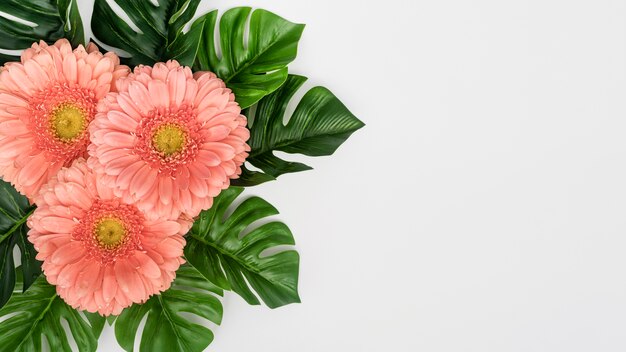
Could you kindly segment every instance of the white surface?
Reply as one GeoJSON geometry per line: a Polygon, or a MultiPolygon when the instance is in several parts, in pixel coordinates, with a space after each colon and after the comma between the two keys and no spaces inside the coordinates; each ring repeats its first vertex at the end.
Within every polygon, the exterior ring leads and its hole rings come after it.
{"type": "MultiPolygon", "coordinates": [[[[486,1],[467,1],[249,0],[227,1],[203,1],[202,10],[242,5],[265,8],[291,20],[308,24],[292,72],[310,76],[312,83],[328,86],[366,124],[332,158],[307,159],[316,170],[281,177],[278,181],[251,190],[274,204],[295,234],[301,256],[300,290],[303,303],[275,310],[249,306],[235,294],[226,295],[224,319],[209,350],[222,352],[417,351],[550,351],[626,351],[626,217],[625,103],[626,89],[626,2],[622,1],[486,1]]],[[[101,351],[120,351],[109,328],[101,341],[101,351]]],[[[84,17],[90,14],[90,0],[80,3],[84,17]]]]}

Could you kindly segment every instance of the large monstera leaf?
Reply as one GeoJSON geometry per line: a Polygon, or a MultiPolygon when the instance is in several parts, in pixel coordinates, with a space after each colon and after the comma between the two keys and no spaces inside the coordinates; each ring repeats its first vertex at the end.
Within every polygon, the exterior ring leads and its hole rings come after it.
{"type": "Polygon", "coordinates": [[[204,27],[200,48],[197,55],[195,69],[200,70],[206,70],[214,72],[233,90],[237,101],[243,108],[249,107],[281,86],[287,78],[287,65],[295,59],[297,52],[297,46],[305,25],[292,23],[270,12],[260,9],[252,11],[250,7],[239,7],[227,10],[221,18],[219,25],[219,46],[221,50],[221,58],[218,54],[215,39],[214,31],[218,16],[218,11],[213,11],[206,15],[207,23],[204,27]],[[246,42],[245,33],[247,20],[249,19],[249,34],[246,42]]]}
{"type": "Polygon", "coordinates": [[[105,319],[91,313],[86,321],[78,311],[67,305],[61,298],[57,296],[55,287],[48,284],[42,275],[35,282],[25,293],[15,292],[10,300],[0,311],[0,318],[9,317],[0,324],[0,346],[3,351],[42,351],[42,337],[45,336],[50,351],[72,351],[70,343],[64,327],[61,322],[66,320],[70,332],[80,352],[95,351],[97,347],[97,340],[105,319]]]}
{"type": "Polygon", "coordinates": [[[115,321],[115,334],[119,344],[127,351],[133,351],[134,342],[140,322],[147,313],[147,317],[140,344],[140,351],[151,352],[168,352],[172,351],[191,352],[201,352],[213,341],[213,333],[206,327],[191,322],[180,313],[189,313],[208,320],[216,324],[221,324],[223,310],[220,300],[215,296],[224,294],[222,290],[209,282],[194,268],[190,264],[185,264],[177,271],[175,280],[170,289],[149,299],[145,304],[135,304],[123,311],[115,321]]]}
{"type": "Polygon", "coordinates": [[[187,236],[187,244],[185,248],[185,257],[193,265],[208,279],[222,288],[235,291],[250,304],[260,304],[259,300],[252,290],[271,308],[277,307],[292,303],[301,302],[297,291],[299,263],[299,255],[295,250],[289,250],[263,256],[265,250],[271,250],[284,245],[294,245],[294,238],[286,225],[280,222],[270,222],[255,228],[243,236],[244,231],[254,222],[279,213],[274,207],[259,197],[248,198],[235,208],[231,215],[227,217],[225,215],[229,207],[244,189],[231,186],[215,198],[213,206],[208,210],[202,212],[187,236]]]}
{"type": "Polygon", "coordinates": [[[94,34],[97,39],[106,44],[126,51],[131,57],[121,59],[124,63],[134,66],[141,64],[149,65],[170,59],[176,59],[183,65],[191,66],[194,61],[205,22],[203,17],[194,22],[187,33],[183,33],[183,28],[194,16],[200,0],[158,0],[158,6],[149,0],[113,0],[126,14],[139,31],[138,32],[115,13],[106,0],[95,0],[94,9],[91,25],[94,34]]]}
{"type": "MultiPolygon", "coordinates": [[[[68,38],[74,46],[84,43],[84,32],[79,12],[77,7],[76,0],[0,0],[0,11],[4,13],[34,24],[35,26],[4,17],[0,13],[0,48],[10,50],[21,50],[29,47],[35,42],[42,40],[51,43],[63,37],[68,38]]],[[[10,61],[18,61],[20,57],[6,54],[0,54],[0,64],[10,61]]]]}
{"type": "Polygon", "coordinates": [[[27,198],[18,193],[10,184],[0,180],[0,307],[2,307],[10,298],[16,285],[16,270],[23,278],[23,290],[25,291],[35,280],[41,274],[41,263],[35,259],[36,253],[32,245],[27,239],[27,232],[26,221],[28,217],[34,209],[29,203],[27,198]],[[13,252],[16,245],[19,247],[21,254],[21,260],[22,264],[19,268],[15,269],[15,263],[13,252]]]}
{"type": "Polygon", "coordinates": [[[249,143],[251,151],[247,161],[264,172],[263,173],[250,171],[244,168],[244,172],[238,180],[234,180],[233,184],[244,186],[250,186],[274,179],[283,174],[308,170],[312,168],[304,163],[286,161],[274,155],[275,151],[303,154],[309,156],[325,156],[332,155],[343,142],[354,132],[365,125],[358,119],[327,89],[323,87],[314,87],[306,93],[285,125],[282,120],[288,105],[294,95],[308,78],[302,76],[290,75],[282,87],[259,102],[254,116],[249,143]]]}

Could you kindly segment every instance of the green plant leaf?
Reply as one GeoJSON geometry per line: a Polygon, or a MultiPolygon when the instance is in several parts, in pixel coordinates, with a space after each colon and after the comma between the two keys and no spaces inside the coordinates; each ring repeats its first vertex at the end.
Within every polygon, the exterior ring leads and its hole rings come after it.
{"type": "MultiPolygon", "coordinates": [[[[309,156],[323,156],[332,155],[341,144],[354,132],[365,125],[358,119],[327,89],[323,87],[314,87],[306,93],[285,126],[283,119],[288,105],[294,95],[308,78],[302,76],[290,75],[288,79],[282,87],[259,102],[250,128],[251,136],[248,143],[252,149],[247,161],[264,172],[268,181],[283,174],[308,170],[312,168],[302,163],[286,161],[274,155],[275,151],[303,154],[309,156]]],[[[246,186],[255,185],[266,181],[257,174],[244,169],[243,173],[239,179],[233,181],[233,185],[246,186]]]]}
{"type": "Polygon", "coordinates": [[[244,189],[231,186],[215,198],[213,206],[208,210],[203,211],[187,236],[187,244],[185,248],[185,258],[208,279],[224,289],[235,291],[250,304],[261,304],[251,288],[255,290],[258,295],[271,309],[288,304],[301,302],[297,291],[299,263],[299,254],[292,249],[268,255],[262,255],[267,250],[276,250],[278,246],[295,244],[291,231],[284,223],[273,221],[255,228],[244,236],[244,231],[254,222],[279,213],[276,209],[263,199],[256,197],[248,198],[235,208],[230,216],[225,216],[228,208],[244,189]]]}
{"type": "Polygon", "coordinates": [[[92,328],[92,331],[96,340],[99,338],[104,328],[105,322],[106,322],[106,318],[97,313],[92,313],[84,311],[83,313],[86,317],[90,324],[92,328]]]}
{"type": "Polygon", "coordinates": [[[295,59],[297,52],[297,46],[305,25],[292,23],[270,12],[259,9],[253,11],[248,7],[238,7],[226,11],[222,17],[219,24],[221,57],[219,57],[215,43],[214,34],[218,15],[218,11],[213,11],[206,15],[207,23],[204,28],[200,48],[196,60],[195,70],[206,70],[214,72],[233,90],[237,101],[243,108],[250,106],[281,86],[287,78],[287,65],[295,59]],[[247,19],[249,18],[249,33],[247,43],[244,37],[247,19]]]}
{"type": "Polygon", "coordinates": [[[202,351],[213,341],[213,333],[208,328],[191,322],[180,313],[189,313],[193,314],[217,324],[221,323],[223,309],[220,301],[215,295],[222,295],[223,291],[208,281],[191,265],[185,264],[176,272],[177,276],[170,289],[149,299],[145,304],[139,305],[135,304],[125,310],[120,314],[115,322],[115,333],[118,343],[127,351],[133,351],[134,340],[141,320],[147,313],[147,317],[140,344],[140,350],[148,352],[167,352],[174,351],[189,352],[202,351]]]}
{"type": "Polygon", "coordinates": [[[115,321],[116,321],[117,317],[118,316],[110,315],[106,317],[106,320],[110,327],[111,326],[112,326],[115,321]]]}
{"type": "MultiPolygon", "coordinates": [[[[0,5],[0,12],[7,14],[31,23],[27,24],[0,15],[0,48],[10,50],[20,50],[30,47],[33,43],[42,40],[51,43],[61,38],[68,38],[74,46],[84,43],[84,33],[82,23],[75,0],[1,0],[0,5]]],[[[19,56],[3,54],[0,57],[0,64],[10,61],[19,61],[19,56]]]]}
{"type": "Polygon", "coordinates": [[[41,273],[41,263],[35,259],[36,253],[34,247],[27,239],[27,235],[28,229],[26,225],[26,221],[28,217],[34,211],[34,207],[29,204],[28,199],[19,193],[8,183],[0,180],[0,307],[4,306],[9,299],[16,286],[16,271],[17,270],[23,279],[23,290],[25,291],[35,280],[41,273]],[[20,248],[22,266],[16,269],[15,262],[13,252],[16,245],[20,248]]]}
{"type": "Polygon", "coordinates": [[[258,185],[266,182],[276,180],[276,177],[270,175],[259,171],[252,171],[247,168],[245,164],[241,166],[242,170],[242,174],[236,179],[231,179],[231,184],[235,186],[241,186],[245,187],[258,185]]]}
{"type": "Polygon", "coordinates": [[[202,17],[195,21],[187,33],[183,33],[184,26],[192,19],[199,4],[200,0],[158,0],[158,6],[147,0],[114,0],[125,13],[140,32],[135,31],[131,26],[118,16],[105,0],[95,0],[91,26],[94,34],[97,39],[106,44],[123,50],[130,54],[130,58],[122,58],[123,62],[131,66],[135,66],[140,64],[149,65],[170,59],[176,59],[183,65],[189,66],[193,65],[206,19],[202,17]]]}
{"type": "Polygon", "coordinates": [[[47,283],[44,276],[40,276],[26,292],[22,293],[16,292],[9,301],[0,311],[0,318],[10,316],[0,324],[0,345],[4,351],[42,351],[42,337],[45,336],[51,351],[72,351],[67,335],[61,322],[66,321],[79,351],[95,351],[97,347],[97,337],[93,327],[74,309],[66,304],[61,298],[57,296],[55,287],[47,283]]]}
{"type": "Polygon", "coordinates": [[[69,39],[73,46],[77,46],[85,43],[85,34],[77,3],[78,0],[57,0],[59,11],[64,27],[65,37],[69,39]]]}

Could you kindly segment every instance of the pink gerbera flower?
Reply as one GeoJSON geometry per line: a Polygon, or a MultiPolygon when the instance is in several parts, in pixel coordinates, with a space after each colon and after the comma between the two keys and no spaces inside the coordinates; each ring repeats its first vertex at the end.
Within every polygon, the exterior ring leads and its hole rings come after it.
{"type": "Polygon", "coordinates": [[[92,312],[98,312],[103,315],[118,314],[133,303],[143,303],[152,295],[168,289],[175,276],[175,272],[184,261],[182,257],[185,241],[181,233],[189,229],[191,223],[186,220],[147,220],[140,210],[114,196],[111,190],[96,181],[96,177],[82,158],[76,160],[70,168],[63,168],[42,189],[36,200],[38,207],[28,221],[29,231],[28,236],[38,253],[36,258],[44,262],[42,267],[48,281],[57,287],[57,292],[71,307],[92,312]]]}
{"type": "Polygon", "coordinates": [[[246,127],[246,120],[232,93],[218,77],[208,72],[199,72],[194,75],[188,67],[181,67],[175,60],[164,63],[157,63],[154,67],[138,66],[129,76],[118,81],[118,93],[109,94],[99,106],[97,115],[90,127],[91,139],[89,165],[94,169],[105,184],[114,189],[116,194],[126,200],[136,202],[137,206],[153,217],[177,217],[182,213],[192,217],[212,205],[212,198],[230,185],[230,178],[236,178],[241,172],[241,165],[247,156],[249,132],[246,127]]]}
{"type": "Polygon", "coordinates": [[[71,45],[66,39],[61,39],[51,46],[42,41],[34,44],[21,55],[21,62],[7,63],[0,71],[0,177],[10,182],[22,193],[32,199],[43,184],[63,166],[69,166],[74,159],[80,156],[85,156],[89,141],[87,127],[95,114],[98,101],[110,91],[115,89],[114,83],[116,79],[129,73],[128,67],[119,65],[119,58],[113,53],[101,54],[93,44],[86,49],[81,45],[73,51],[71,45]]]}

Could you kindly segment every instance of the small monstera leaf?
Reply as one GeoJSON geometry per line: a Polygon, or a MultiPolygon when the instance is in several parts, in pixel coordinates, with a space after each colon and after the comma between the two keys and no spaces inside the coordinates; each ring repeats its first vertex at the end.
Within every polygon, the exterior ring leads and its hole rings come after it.
{"type": "Polygon", "coordinates": [[[199,44],[205,21],[203,17],[194,22],[187,33],[183,33],[184,26],[192,19],[201,0],[158,0],[158,5],[148,0],[113,0],[126,13],[139,32],[135,31],[131,25],[118,16],[105,0],[95,0],[91,25],[95,38],[106,44],[123,50],[132,56],[127,58],[122,58],[123,62],[131,66],[135,66],[140,64],[149,65],[170,59],[176,59],[183,65],[191,66],[194,61],[199,44]]]}
{"type": "MultiPolygon", "coordinates": [[[[0,15],[0,48],[11,50],[20,50],[30,47],[33,43],[42,40],[51,43],[61,38],[68,38],[74,46],[84,43],[84,32],[76,0],[1,0],[0,5],[0,11],[33,24],[25,24],[21,21],[10,19],[0,15]]],[[[10,61],[19,61],[19,56],[0,54],[0,64],[10,61]]]]}
{"type": "Polygon", "coordinates": [[[70,332],[77,346],[80,351],[95,351],[97,347],[97,340],[104,322],[104,318],[90,313],[86,321],[80,313],[65,303],[61,298],[57,296],[55,287],[47,283],[44,277],[40,276],[25,293],[15,292],[7,304],[0,311],[0,318],[9,317],[0,324],[0,345],[3,351],[42,351],[42,337],[45,335],[50,351],[72,351],[65,329],[61,322],[66,320],[70,332]]]}
{"type": "Polygon", "coordinates": [[[135,304],[123,311],[115,321],[115,333],[118,343],[127,351],[133,351],[134,341],[141,321],[147,314],[147,317],[140,344],[140,351],[151,352],[169,352],[173,351],[190,352],[201,352],[213,341],[213,333],[208,328],[189,321],[187,317],[181,315],[181,313],[189,313],[208,320],[217,324],[221,323],[223,309],[220,301],[215,295],[222,295],[223,291],[211,283],[191,265],[187,264],[182,266],[176,273],[176,278],[171,288],[160,294],[152,297],[145,303],[140,305],[135,304]]]}
{"type": "Polygon", "coordinates": [[[218,16],[218,11],[213,11],[206,15],[207,23],[204,28],[195,66],[196,70],[206,70],[214,72],[233,90],[237,101],[243,108],[249,107],[281,86],[287,78],[287,65],[295,59],[297,52],[297,46],[305,25],[292,23],[270,12],[261,9],[253,10],[248,7],[239,7],[227,10],[221,18],[219,25],[219,40],[221,51],[221,58],[217,51],[214,31],[218,16]],[[249,33],[247,41],[245,37],[246,25],[249,18],[249,33]]]}
{"type": "MultiPolygon", "coordinates": [[[[28,229],[26,225],[26,221],[34,209],[29,203],[27,198],[20,194],[8,183],[0,180],[0,307],[2,307],[10,298],[16,285],[16,270],[23,278],[23,290],[25,291],[35,280],[41,274],[41,263],[35,259],[36,253],[32,245],[27,239],[27,235],[28,229]],[[13,252],[16,245],[19,247],[21,254],[21,261],[22,265],[16,269],[13,252]]],[[[17,285],[21,289],[21,285],[17,285]]]]}
{"type": "Polygon", "coordinates": [[[202,212],[187,236],[187,244],[185,248],[186,259],[200,271],[209,280],[226,290],[233,290],[251,304],[260,304],[259,300],[252,290],[272,309],[287,304],[301,302],[297,291],[299,263],[299,255],[295,250],[289,250],[263,256],[263,251],[274,249],[278,246],[294,245],[294,239],[288,227],[280,222],[270,222],[255,228],[244,236],[243,233],[251,223],[279,213],[276,209],[263,199],[256,197],[248,198],[235,208],[230,217],[225,215],[229,207],[244,189],[231,186],[215,198],[213,206],[208,210],[202,212]]]}
{"type": "Polygon", "coordinates": [[[275,151],[303,154],[309,156],[325,156],[332,155],[342,143],[346,141],[351,134],[365,125],[358,119],[327,89],[323,87],[315,87],[308,91],[299,103],[286,124],[283,123],[283,117],[289,103],[294,95],[308,78],[300,76],[290,75],[282,87],[259,102],[250,128],[251,136],[248,143],[252,149],[247,161],[264,172],[253,172],[244,168],[244,172],[239,179],[233,180],[233,184],[243,186],[250,186],[274,179],[283,174],[308,170],[312,168],[302,163],[286,161],[274,155],[275,151]]]}

